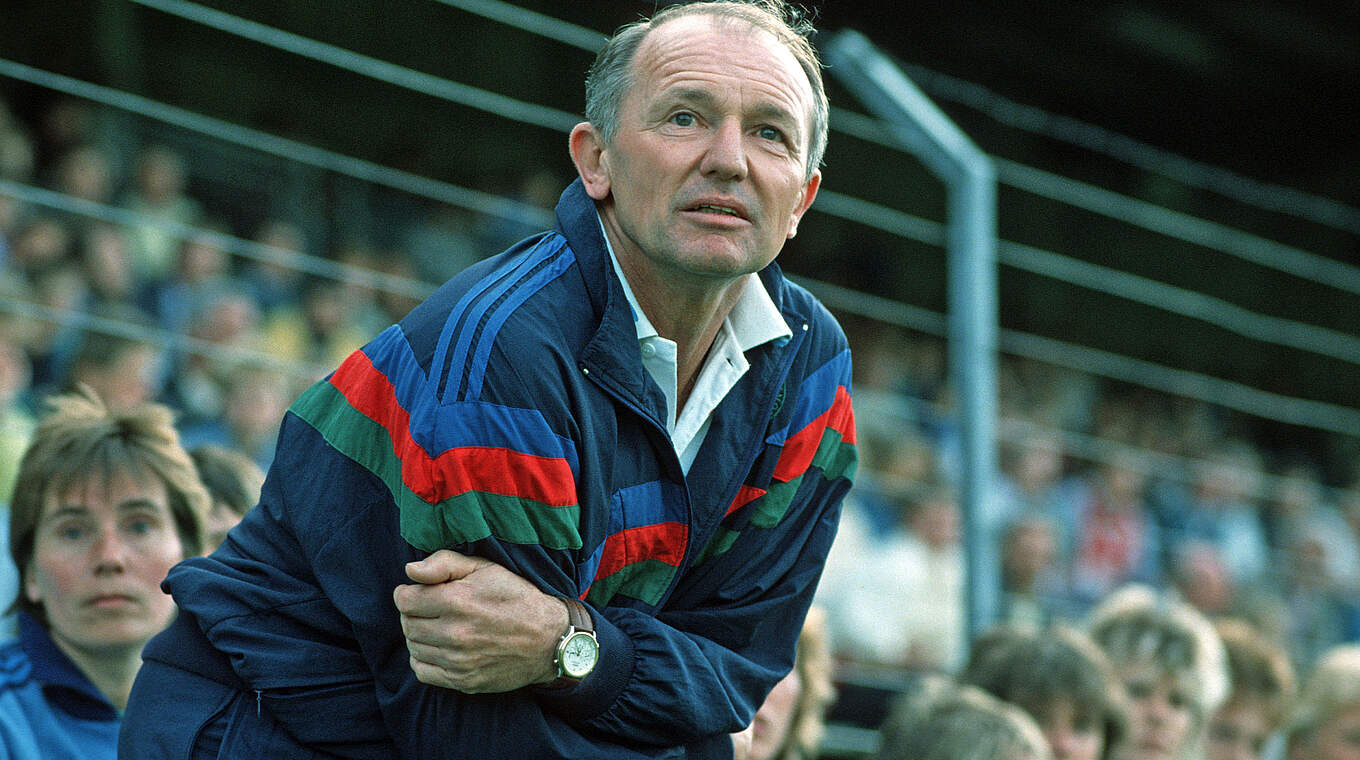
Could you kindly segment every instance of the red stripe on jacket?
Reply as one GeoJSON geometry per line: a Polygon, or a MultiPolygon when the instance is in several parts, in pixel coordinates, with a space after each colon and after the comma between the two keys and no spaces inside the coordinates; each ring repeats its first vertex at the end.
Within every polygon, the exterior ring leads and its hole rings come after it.
{"type": "Polygon", "coordinates": [[[531,499],[552,506],[569,506],[576,503],[575,483],[568,462],[561,458],[534,456],[499,447],[468,446],[453,448],[432,457],[410,436],[410,415],[396,400],[395,387],[371,362],[363,352],[354,352],[334,373],[330,381],[355,409],[386,429],[393,443],[394,452],[401,462],[402,479],[409,489],[431,504],[473,490],[531,499]]]}

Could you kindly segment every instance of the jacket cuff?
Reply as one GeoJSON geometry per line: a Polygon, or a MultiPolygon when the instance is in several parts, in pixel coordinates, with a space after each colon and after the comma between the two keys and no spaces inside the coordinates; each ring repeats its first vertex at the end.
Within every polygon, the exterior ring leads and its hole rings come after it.
{"type": "Polygon", "coordinates": [[[634,642],[615,624],[586,605],[593,622],[599,646],[599,659],[594,670],[578,683],[562,687],[534,686],[540,705],[569,722],[588,721],[607,710],[618,698],[632,678],[636,662],[636,654],[634,642]]]}

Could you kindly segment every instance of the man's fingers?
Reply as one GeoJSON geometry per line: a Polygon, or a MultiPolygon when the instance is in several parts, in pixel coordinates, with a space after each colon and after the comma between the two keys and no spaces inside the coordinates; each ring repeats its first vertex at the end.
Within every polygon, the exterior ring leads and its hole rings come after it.
{"type": "Polygon", "coordinates": [[[408,576],[412,581],[422,584],[435,584],[462,579],[479,568],[493,563],[483,558],[462,555],[447,549],[441,549],[420,561],[408,563],[405,568],[408,576]]]}
{"type": "Polygon", "coordinates": [[[393,600],[400,614],[405,617],[435,619],[449,613],[450,609],[449,601],[444,594],[445,589],[437,585],[408,584],[396,586],[393,593],[393,600]]]}

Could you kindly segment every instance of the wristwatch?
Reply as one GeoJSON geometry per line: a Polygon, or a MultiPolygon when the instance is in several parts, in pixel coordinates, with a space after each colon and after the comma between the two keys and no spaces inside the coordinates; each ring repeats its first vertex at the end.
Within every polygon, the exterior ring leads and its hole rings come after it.
{"type": "Polygon", "coordinates": [[[577,683],[592,671],[598,662],[599,646],[589,611],[582,602],[573,598],[561,597],[568,610],[569,626],[557,645],[554,664],[556,665],[558,676],[550,685],[555,686],[565,686],[577,683]]]}

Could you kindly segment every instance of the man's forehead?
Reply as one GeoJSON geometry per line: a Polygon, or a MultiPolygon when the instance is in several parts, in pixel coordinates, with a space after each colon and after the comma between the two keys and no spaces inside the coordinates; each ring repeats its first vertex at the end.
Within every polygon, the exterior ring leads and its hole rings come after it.
{"type": "MultiPolygon", "coordinates": [[[[750,53],[763,48],[757,55],[766,58],[762,63],[761,70],[769,70],[772,66],[782,63],[800,100],[812,103],[812,87],[805,71],[793,53],[775,34],[752,21],[740,17],[712,14],[694,14],[666,20],[651,29],[642,42],[632,62],[635,73],[647,73],[650,68],[687,48],[698,40],[716,35],[733,37],[734,54],[750,53]]],[[[704,63],[720,63],[728,59],[707,59],[704,63]]]]}

